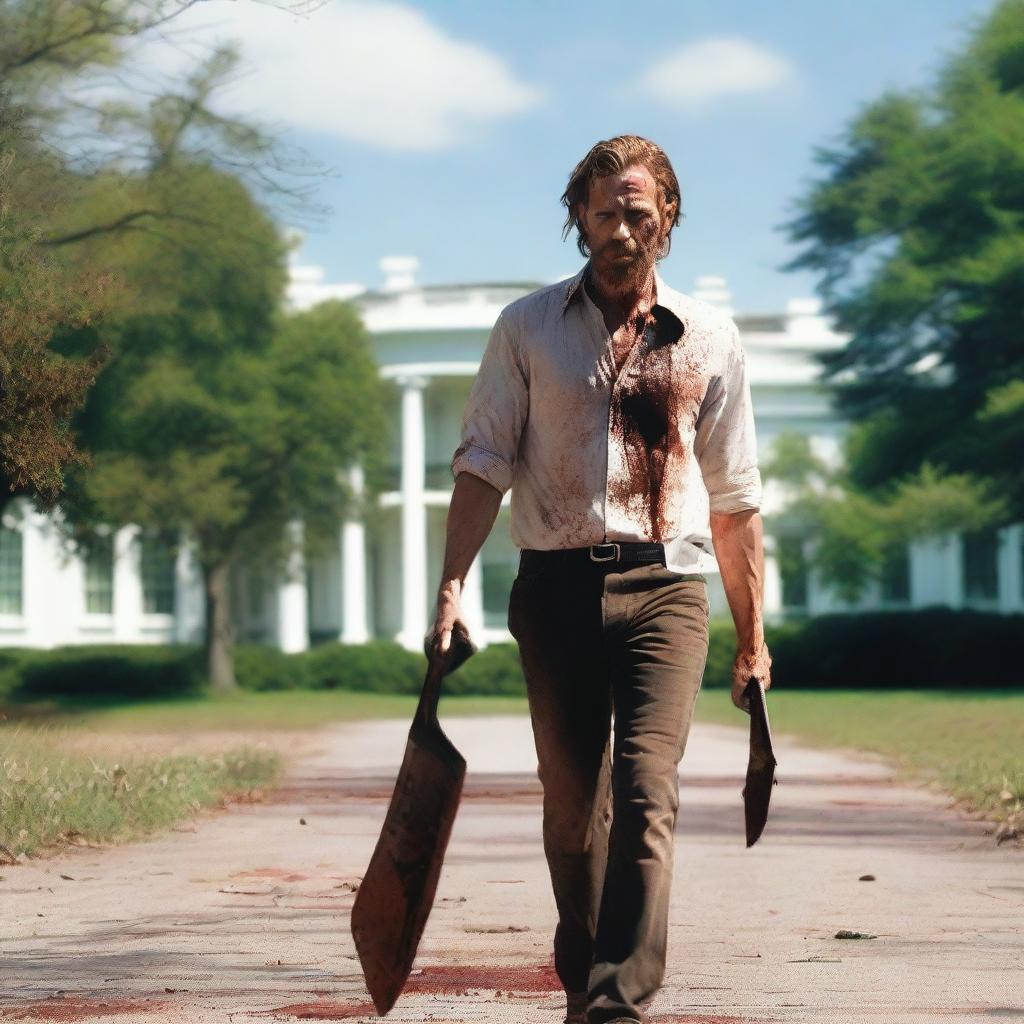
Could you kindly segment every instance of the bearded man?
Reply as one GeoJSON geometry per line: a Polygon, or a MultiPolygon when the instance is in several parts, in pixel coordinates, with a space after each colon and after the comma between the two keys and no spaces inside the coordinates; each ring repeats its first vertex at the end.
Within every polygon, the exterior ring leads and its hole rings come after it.
{"type": "Polygon", "coordinates": [[[668,287],[655,265],[669,253],[671,231],[680,219],[680,186],[666,154],[648,139],[627,134],[597,143],[573,171],[562,199],[586,264],[573,278],[532,292],[505,306],[493,327],[464,412],[462,438],[450,463],[455,482],[448,516],[446,553],[430,641],[436,653],[448,650],[466,573],[495,521],[503,495],[511,488],[511,537],[522,551],[509,602],[508,626],[519,645],[543,790],[543,839],[558,915],[553,947],[556,971],[566,991],[568,1024],[644,1021],[644,1008],[664,981],[679,770],[708,653],[709,604],[705,572],[718,569],[738,633],[731,700],[749,714],[744,691],[751,677],[770,687],[770,656],[764,642],[761,486],[749,385],[737,325],[721,309],[668,287]]]}

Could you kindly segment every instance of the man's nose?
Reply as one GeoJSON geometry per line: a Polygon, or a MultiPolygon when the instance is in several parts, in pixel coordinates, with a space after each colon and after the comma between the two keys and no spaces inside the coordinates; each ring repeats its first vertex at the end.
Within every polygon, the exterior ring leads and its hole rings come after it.
{"type": "Polygon", "coordinates": [[[616,240],[626,240],[630,237],[630,233],[625,221],[620,221],[612,237],[616,240]]]}

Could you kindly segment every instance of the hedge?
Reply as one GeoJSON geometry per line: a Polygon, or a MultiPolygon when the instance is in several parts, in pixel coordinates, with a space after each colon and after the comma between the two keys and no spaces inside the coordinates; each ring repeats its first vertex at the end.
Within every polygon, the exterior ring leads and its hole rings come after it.
{"type": "Polygon", "coordinates": [[[995,688],[1024,686],[1024,674],[1018,654],[1024,633],[1024,614],[1004,614],[936,606],[905,612],[868,612],[824,615],[766,630],[766,639],[772,656],[772,677],[788,688],[865,687],[875,689],[910,688],[995,688]]]}
{"type": "Polygon", "coordinates": [[[196,695],[202,691],[205,681],[202,652],[198,647],[179,645],[126,645],[105,644],[67,646],[49,650],[31,649],[7,649],[0,654],[0,698],[5,697],[13,702],[26,702],[49,699],[77,700],[106,699],[150,699],[196,695]]]}
{"type": "MultiPolygon", "coordinates": [[[[1024,686],[1018,651],[1024,631],[1024,616],[938,607],[902,612],[837,613],[765,628],[772,659],[772,680],[785,689],[845,687],[872,688],[988,688],[1024,686]]],[[[196,645],[107,645],[66,647],[50,650],[0,648],[0,700],[14,703],[41,700],[138,700],[197,695],[207,690],[202,649],[196,645]]],[[[363,645],[325,643],[300,654],[287,655],[269,646],[246,644],[235,648],[235,671],[240,687],[247,690],[332,689],[367,692],[419,694],[427,661],[421,652],[410,652],[392,641],[375,640],[363,645]]],[[[443,683],[443,694],[526,694],[515,643],[496,643],[483,648],[443,683]]],[[[730,618],[713,619],[703,687],[730,687],[736,636],[730,618]]]]}

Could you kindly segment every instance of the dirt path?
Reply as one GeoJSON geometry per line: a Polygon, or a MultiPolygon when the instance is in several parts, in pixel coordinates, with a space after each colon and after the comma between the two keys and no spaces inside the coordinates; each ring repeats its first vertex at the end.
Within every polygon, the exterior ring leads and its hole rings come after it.
{"type": "MultiPolygon", "coordinates": [[[[1024,1020],[1024,850],[995,846],[984,824],[964,818],[937,794],[896,784],[880,760],[812,750],[777,734],[778,782],[765,835],[750,851],[744,847],[741,797],[747,738],[741,729],[696,724],[683,762],[667,983],[649,1009],[652,1024],[834,1021],[918,1024],[967,1020],[1024,1020]],[[873,940],[835,940],[840,928],[869,933],[873,940]]],[[[204,814],[184,831],[114,850],[77,849],[48,861],[0,869],[0,1019],[195,1024],[232,1021],[373,1019],[347,924],[354,887],[372,852],[404,747],[407,721],[377,721],[327,726],[296,761],[283,787],[267,801],[204,814]]],[[[445,720],[446,730],[470,762],[466,789],[413,978],[387,1020],[560,1024],[563,999],[549,959],[554,912],[540,839],[539,787],[529,722],[524,716],[445,720]]]]}

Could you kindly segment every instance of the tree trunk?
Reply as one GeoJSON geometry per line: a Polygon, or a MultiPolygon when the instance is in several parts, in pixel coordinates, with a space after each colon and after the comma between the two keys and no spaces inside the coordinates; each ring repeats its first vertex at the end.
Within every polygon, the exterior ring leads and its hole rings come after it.
{"type": "Polygon", "coordinates": [[[216,565],[203,567],[206,601],[206,633],[205,646],[208,676],[214,692],[231,692],[237,689],[233,660],[233,646],[234,640],[229,601],[229,564],[225,562],[216,565]]]}

